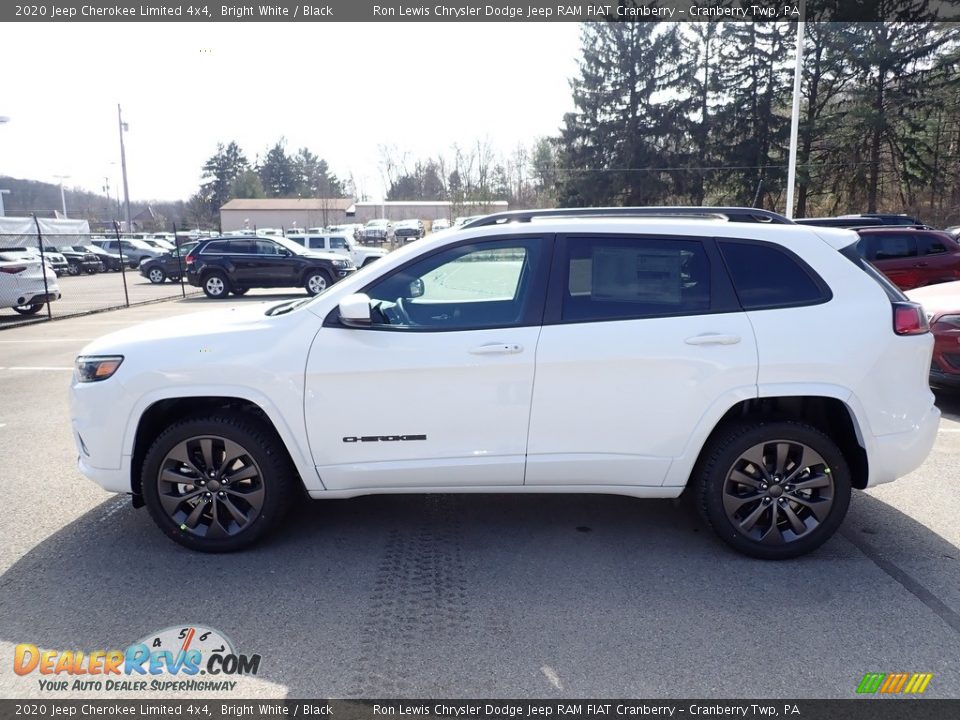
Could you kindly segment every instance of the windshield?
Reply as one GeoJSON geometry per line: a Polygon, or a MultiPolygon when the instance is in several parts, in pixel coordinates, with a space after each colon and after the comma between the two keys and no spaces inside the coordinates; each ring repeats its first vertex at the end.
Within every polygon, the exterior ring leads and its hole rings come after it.
{"type": "Polygon", "coordinates": [[[367,223],[367,227],[380,227],[385,226],[390,222],[386,220],[372,220],[367,223]]]}
{"type": "Polygon", "coordinates": [[[270,239],[297,255],[301,255],[305,254],[304,248],[296,242],[283,237],[272,236],[270,239]]]}

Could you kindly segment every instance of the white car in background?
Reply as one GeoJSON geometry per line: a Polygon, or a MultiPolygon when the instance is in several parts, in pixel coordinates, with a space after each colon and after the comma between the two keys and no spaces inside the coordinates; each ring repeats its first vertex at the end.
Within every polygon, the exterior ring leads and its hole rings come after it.
{"type": "Polygon", "coordinates": [[[442,230],[449,229],[451,225],[449,220],[442,218],[431,221],[431,232],[436,232],[442,230]]]}
{"type": "Polygon", "coordinates": [[[372,247],[360,246],[348,233],[343,232],[339,233],[313,233],[289,234],[286,238],[310,250],[328,251],[349,257],[355,266],[359,268],[383,257],[387,254],[387,250],[379,247],[372,247]]]}
{"type": "Polygon", "coordinates": [[[61,296],[56,274],[48,267],[44,267],[38,256],[34,256],[27,248],[0,251],[0,307],[13,309],[22,315],[32,315],[38,313],[47,302],[58,300],[61,296]]]}

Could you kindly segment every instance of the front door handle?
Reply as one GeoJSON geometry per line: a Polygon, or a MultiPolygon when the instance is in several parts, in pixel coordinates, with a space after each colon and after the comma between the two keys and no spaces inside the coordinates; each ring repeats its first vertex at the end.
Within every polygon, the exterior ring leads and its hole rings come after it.
{"type": "Polygon", "coordinates": [[[706,333],[685,339],[685,343],[691,345],[731,345],[739,343],[742,337],[735,335],[729,335],[710,333],[706,333]]]}
{"type": "Polygon", "coordinates": [[[475,347],[468,351],[472,354],[480,355],[501,354],[514,354],[522,352],[523,348],[522,345],[517,344],[495,343],[475,347]]]}

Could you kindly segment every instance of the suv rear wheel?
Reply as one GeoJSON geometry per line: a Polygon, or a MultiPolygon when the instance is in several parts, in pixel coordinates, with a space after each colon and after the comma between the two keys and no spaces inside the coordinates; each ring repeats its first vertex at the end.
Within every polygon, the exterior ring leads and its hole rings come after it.
{"type": "Polygon", "coordinates": [[[148,274],[148,278],[150,282],[155,284],[159,284],[163,283],[166,279],[166,274],[163,269],[158,267],[154,267],[149,270],[148,274]]]}
{"type": "Polygon", "coordinates": [[[307,273],[304,286],[307,291],[310,295],[316,295],[327,289],[331,283],[330,277],[325,270],[311,270],[307,273]]]}
{"type": "Polygon", "coordinates": [[[271,429],[257,419],[234,412],[211,416],[186,419],[171,426],[158,437],[147,453],[142,470],[141,481],[143,497],[153,519],[168,537],[191,549],[207,552],[230,552],[250,545],[279,521],[290,505],[295,472],[271,429]]]}
{"type": "Polygon", "coordinates": [[[229,293],[229,289],[225,275],[218,271],[214,271],[205,276],[202,287],[205,294],[212,299],[220,299],[226,297],[229,293]]]}
{"type": "Polygon", "coordinates": [[[764,559],[788,559],[812,551],[831,537],[841,523],[848,509],[851,491],[849,468],[841,451],[831,439],[814,427],[796,422],[759,422],[738,424],[712,438],[692,479],[698,498],[698,506],[705,519],[723,540],[742,553],[764,559]]]}

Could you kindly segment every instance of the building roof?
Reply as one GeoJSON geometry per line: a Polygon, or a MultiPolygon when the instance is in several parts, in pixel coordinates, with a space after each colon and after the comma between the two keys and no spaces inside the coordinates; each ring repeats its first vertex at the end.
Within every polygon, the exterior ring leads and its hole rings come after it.
{"type": "MultiPolygon", "coordinates": [[[[431,206],[449,207],[454,204],[450,201],[443,201],[439,200],[429,201],[402,201],[363,201],[355,203],[359,207],[368,207],[431,206]]],[[[487,206],[508,207],[508,202],[504,200],[470,200],[457,203],[462,206],[487,206]]]]}
{"type": "Polygon", "coordinates": [[[221,210],[249,211],[254,210],[283,210],[322,211],[339,210],[346,211],[354,204],[354,200],[349,198],[261,198],[259,199],[232,199],[222,206],[221,210]]]}

